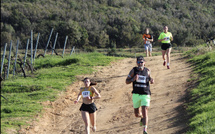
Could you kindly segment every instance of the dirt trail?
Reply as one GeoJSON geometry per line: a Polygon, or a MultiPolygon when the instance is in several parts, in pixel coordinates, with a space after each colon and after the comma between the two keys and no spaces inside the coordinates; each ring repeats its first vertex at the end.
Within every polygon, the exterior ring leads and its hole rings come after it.
{"type": "MultiPolygon", "coordinates": [[[[151,70],[151,75],[155,80],[155,84],[151,84],[151,105],[149,109],[149,121],[148,132],[151,134],[182,134],[186,128],[186,123],[183,105],[185,101],[186,88],[186,84],[190,74],[191,69],[184,59],[183,60],[179,54],[173,54],[171,60],[171,69],[167,70],[162,64],[162,60],[161,56],[147,57],[145,58],[147,67],[151,70]]],[[[139,118],[134,117],[131,94],[132,88],[132,84],[126,85],[125,80],[129,72],[136,64],[136,59],[132,58],[127,58],[114,63],[107,67],[98,67],[98,71],[89,77],[99,83],[95,86],[101,94],[102,99],[94,101],[98,108],[97,117],[97,134],[142,134],[142,127],[139,126],[139,118]]],[[[47,102],[43,104],[52,108],[46,108],[42,117],[36,117],[36,121],[32,122],[30,127],[25,128],[20,129],[20,134],[84,134],[84,126],[79,109],[81,102],[76,105],[72,102],[76,99],[79,88],[83,86],[83,82],[79,81],[68,87],[68,91],[61,94],[59,99],[54,102],[47,102]]],[[[85,76],[79,76],[78,79],[82,80],[85,76]]]]}

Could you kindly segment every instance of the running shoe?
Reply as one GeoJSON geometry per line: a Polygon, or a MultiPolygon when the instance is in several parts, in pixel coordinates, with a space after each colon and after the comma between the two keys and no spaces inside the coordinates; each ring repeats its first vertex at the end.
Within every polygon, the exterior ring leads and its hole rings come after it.
{"type": "Polygon", "coordinates": [[[164,67],[166,65],[166,61],[164,61],[163,64],[164,67]]]}
{"type": "Polygon", "coordinates": [[[142,124],[143,118],[141,118],[140,122],[140,126],[143,126],[143,122],[142,124]]]}
{"type": "Polygon", "coordinates": [[[93,132],[96,132],[96,126],[95,126],[92,128],[93,132]]]}
{"type": "Polygon", "coordinates": [[[149,134],[144,130],[143,134],[149,134]]]}
{"type": "Polygon", "coordinates": [[[167,65],[167,69],[170,69],[170,66],[167,65]]]}

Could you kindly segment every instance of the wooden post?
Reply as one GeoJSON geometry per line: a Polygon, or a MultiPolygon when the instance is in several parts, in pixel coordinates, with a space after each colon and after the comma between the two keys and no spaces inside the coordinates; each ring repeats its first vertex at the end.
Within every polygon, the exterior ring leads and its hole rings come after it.
{"type": "Polygon", "coordinates": [[[5,46],[2,59],[1,68],[1,74],[2,74],[4,63],[5,55],[6,51],[7,43],[5,43],[5,46]]]}
{"type": "Polygon", "coordinates": [[[33,30],[31,30],[31,65],[33,65],[33,30]]]}
{"type": "Polygon", "coordinates": [[[45,56],[49,43],[52,35],[52,33],[54,29],[52,28],[48,41],[45,49],[44,56],[45,56]]]}
{"type": "Polygon", "coordinates": [[[17,40],[17,44],[15,57],[14,68],[13,73],[13,77],[15,75],[16,65],[18,52],[19,40],[17,40]]]}
{"type": "Polygon", "coordinates": [[[10,66],[11,55],[12,45],[12,40],[11,40],[9,53],[8,62],[7,75],[6,79],[7,78],[8,80],[10,66]]]}
{"type": "Polygon", "coordinates": [[[64,52],[65,50],[68,37],[69,36],[66,36],[65,43],[64,42],[64,47],[62,57],[64,57],[64,52]]]}
{"type": "Polygon", "coordinates": [[[29,42],[29,38],[27,41],[27,42],[25,54],[24,59],[23,68],[25,68],[25,66],[27,55],[29,42]]]}
{"type": "Polygon", "coordinates": [[[70,57],[75,49],[75,46],[74,45],[71,51],[70,55],[70,57]]]}
{"type": "Polygon", "coordinates": [[[52,50],[52,56],[55,49],[56,42],[58,37],[58,33],[56,33],[56,35],[54,43],[52,50]]]}
{"type": "Polygon", "coordinates": [[[33,60],[35,60],[37,49],[39,40],[40,34],[41,33],[38,33],[37,40],[34,53],[34,57],[33,60]]]}

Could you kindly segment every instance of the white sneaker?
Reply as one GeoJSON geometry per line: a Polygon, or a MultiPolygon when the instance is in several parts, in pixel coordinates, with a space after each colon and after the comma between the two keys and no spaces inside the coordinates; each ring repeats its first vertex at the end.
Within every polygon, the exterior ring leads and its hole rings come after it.
{"type": "Polygon", "coordinates": [[[92,131],[95,132],[96,132],[96,126],[93,126],[92,131]]]}

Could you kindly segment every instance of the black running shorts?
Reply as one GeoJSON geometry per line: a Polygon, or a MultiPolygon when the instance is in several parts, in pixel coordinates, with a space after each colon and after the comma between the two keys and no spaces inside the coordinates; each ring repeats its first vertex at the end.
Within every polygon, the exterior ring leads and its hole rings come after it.
{"type": "Polygon", "coordinates": [[[162,43],[161,48],[162,50],[166,50],[172,47],[171,43],[162,43]]]}
{"type": "Polygon", "coordinates": [[[93,103],[89,104],[85,104],[83,102],[79,110],[82,111],[86,111],[90,113],[95,113],[93,112],[97,111],[97,108],[95,104],[93,103]]]}

